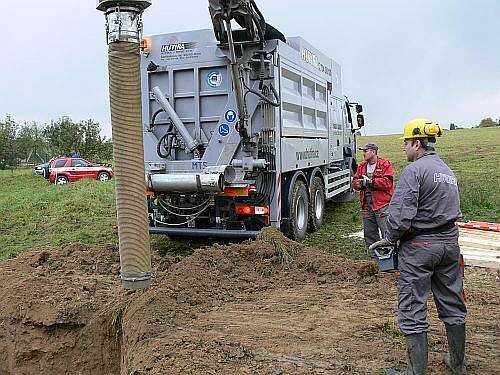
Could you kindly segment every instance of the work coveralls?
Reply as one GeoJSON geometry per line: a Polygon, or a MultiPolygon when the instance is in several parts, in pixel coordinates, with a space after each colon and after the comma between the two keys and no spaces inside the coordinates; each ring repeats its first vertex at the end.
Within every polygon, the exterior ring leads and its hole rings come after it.
{"type": "Polygon", "coordinates": [[[429,290],[432,289],[439,317],[444,323],[451,325],[465,324],[466,310],[463,288],[463,271],[458,240],[458,230],[455,224],[456,219],[461,216],[457,180],[450,168],[441,160],[435,152],[426,152],[403,170],[400,180],[388,209],[388,241],[395,242],[400,240],[399,259],[399,272],[398,315],[400,328],[406,335],[427,332],[429,328],[427,317],[427,302],[429,290]]]}

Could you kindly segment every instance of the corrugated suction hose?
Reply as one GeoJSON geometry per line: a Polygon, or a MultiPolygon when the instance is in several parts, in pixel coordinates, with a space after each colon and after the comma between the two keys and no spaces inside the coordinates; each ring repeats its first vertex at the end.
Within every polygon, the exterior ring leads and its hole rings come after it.
{"type": "Polygon", "coordinates": [[[119,241],[122,283],[125,288],[134,289],[146,288],[150,286],[151,280],[151,257],[148,227],[146,191],[144,169],[143,136],[140,87],[140,64],[139,43],[120,41],[109,44],[109,79],[111,110],[113,147],[116,181],[116,197],[119,241]]]}

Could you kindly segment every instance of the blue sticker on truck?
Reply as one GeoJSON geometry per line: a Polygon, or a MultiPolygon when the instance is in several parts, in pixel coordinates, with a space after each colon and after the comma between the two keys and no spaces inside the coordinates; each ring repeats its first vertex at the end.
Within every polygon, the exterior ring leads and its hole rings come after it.
{"type": "Polygon", "coordinates": [[[216,88],[221,86],[222,82],[222,74],[220,73],[221,72],[216,70],[210,72],[207,77],[207,83],[209,87],[216,88]]]}
{"type": "Polygon", "coordinates": [[[224,124],[219,125],[218,131],[219,135],[223,136],[223,137],[227,136],[230,132],[230,126],[228,124],[222,123],[224,124]]]}
{"type": "Polygon", "coordinates": [[[234,122],[236,119],[236,112],[232,109],[230,109],[226,111],[224,116],[226,121],[229,122],[234,122]]]}

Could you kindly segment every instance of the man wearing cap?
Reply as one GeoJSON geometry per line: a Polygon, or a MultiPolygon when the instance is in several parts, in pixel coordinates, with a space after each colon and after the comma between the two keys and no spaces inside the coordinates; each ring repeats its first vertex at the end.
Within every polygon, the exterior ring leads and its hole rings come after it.
{"type": "MultiPolygon", "coordinates": [[[[378,152],[379,147],[373,143],[369,143],[358,149],[363,151],[364,160],[360,164],[353,178],[353,188],[360,192],[360,202],[363,213],[364,235],[365,242],[368,247],[381,239],[380,231],[383,237],[386,231],[387,209],[394,191],[394,173],[392,165],[390,161],[379,157],[378,152]]],[[[368,255],[373,256],[372,251],[368,255]]]]}
{"type": "MultiPolygon", "coordinates": [[[[445,325],[449,349],[444,358],[446,364],[454,375],[463,375],[467,373],[465,361],[466,328],[465,330],[466,309],[463,285],[463,265],[458,242],[458,229],[455,222],[461,215],[458,185],[457,179],[453,172],[439,157],[434,148],[437,137],[443,135],[439,125],[429,119],[413,119],[406,124],[403,137],[404,143],[403,149],[410,164],[403,170],[393,198],[388,208],[387,232],[385,238],[371,246],[371,250],[399,242],[399,263],[398,314],[399,326],[406,338],[407,350],[407,375],[423,375],[427,374],[428,354],[427,334],[429,327],[427,316],[427,301],[431,289],[439,316],[445,325]]],[[[395,375],[400,373],[391,369],[387,374],[395,375]]]]}

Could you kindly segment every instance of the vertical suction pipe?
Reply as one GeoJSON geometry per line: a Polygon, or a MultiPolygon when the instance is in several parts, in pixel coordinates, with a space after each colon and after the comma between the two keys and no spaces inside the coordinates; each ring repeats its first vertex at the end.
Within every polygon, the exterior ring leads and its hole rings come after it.
{"type": "Polygon", "coordinates": [[[105,14],[108,50],[109,84],[112,128],[113,150],[115,164],[117,212],[120,259],[121,268],[120,273],[123,287],[129,289],[139,289],[148,288],[151,283],[151,257],[148,227],[143,144],[143,131],[141,111],[140,62],[139,48],[142,31],[142,12],[151,4],[151,0],[99,0],[96,8],[105,14]]]}

